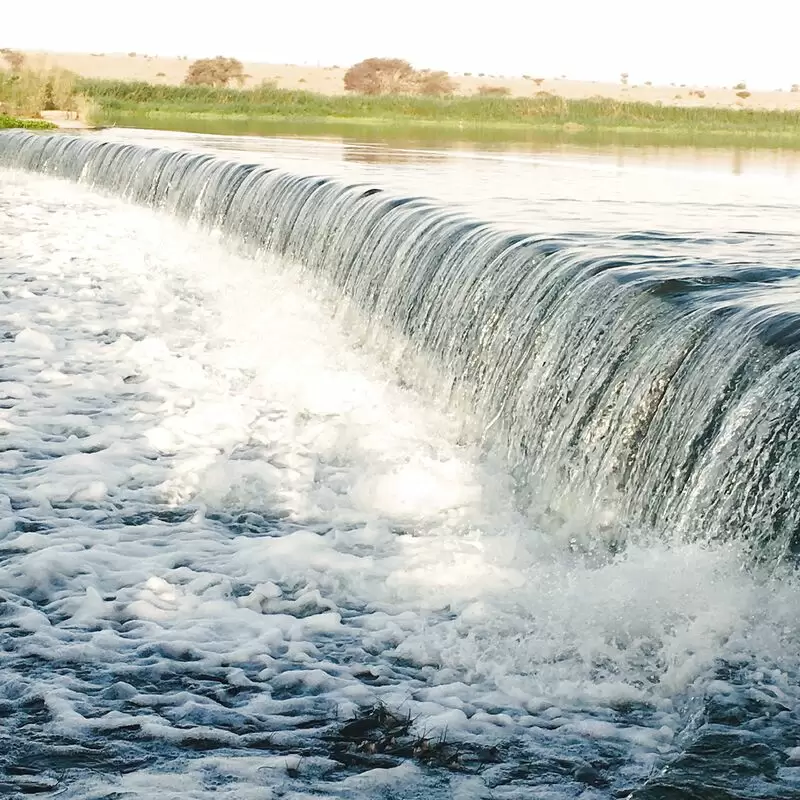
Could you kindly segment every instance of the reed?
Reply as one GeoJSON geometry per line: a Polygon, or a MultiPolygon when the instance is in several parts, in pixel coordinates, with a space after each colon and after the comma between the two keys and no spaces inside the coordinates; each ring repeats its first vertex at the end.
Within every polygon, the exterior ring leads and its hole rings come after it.
{"type": "Polygon", "coordinates": [[[40,69],[24,67],[18,71],[0,70],[0,113],[22,116],[37,116],[44,110],[76,111],[78,102],[76,90],[76,76],[67,70],[59,69],[40,69]]]}
{"type": "Polygon", "coordinates": [[[800,112],[756,109],[671,106],[597,98],[571,100],[543,93],[534,97],[512,98],[491,96],[427,97],[409,95],[373,96],[354,95],[332,96],[303,91],[279,89],[269,83],[250,89],[216,88],[201,86],[174,86],[132,82],[85,80],[79,82],[78,89],[96,105],[95,115],[99,121],[113,120],[122,123],[128,114],[140,117],[178,116],[202,118],[242,118],[272,120],[353,120],[394,123],[421,123],[472,126],[562,128],[608,130],[672,131],[678,133],[711,133],[782,137],[800,142],[800,112]]]}

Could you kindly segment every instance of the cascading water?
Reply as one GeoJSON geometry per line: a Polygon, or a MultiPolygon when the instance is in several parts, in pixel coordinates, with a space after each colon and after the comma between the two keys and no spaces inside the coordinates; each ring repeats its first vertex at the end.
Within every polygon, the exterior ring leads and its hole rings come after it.
{"type": "Polygon", "coordinates": [[[507,450],[522,491],[537,511],[567,517],[580,508],[588,531],[613,521],[618,536],[622,526],[700,537],[744,538],[757,558],[774,561],[795,550],[800,522],[800,395],[794,388],[800,378],[798,268],[646,255],[647,244],[625,236],[599,242],[506,234],[422,200],[391,197],[382,192],[205,156],[88,139],[13,132],[0,139],[0,163],[72,179],[219,229],[250,251],[279,254],[334,287],[365,322],[369,333],[391,343],[397,363],[417,362],[421,354],[438,367],[426,380],[424,370],[409,370],[409,378],[447,406],[466,409],[483,436],[507,450]]]}
{"type": "Polygon", "coordinates": [[[658,233],[525,235],[476,221],[435,202],[214,157],[84,137],[0,133],[0,742],[0,794],[96,798],[160,795],[163,799],[276,797],[608,800],[787,800],[800,797],[800,597],[792,557],[797,541],[798,264],[783,233],[686,236],[658,233]]]}

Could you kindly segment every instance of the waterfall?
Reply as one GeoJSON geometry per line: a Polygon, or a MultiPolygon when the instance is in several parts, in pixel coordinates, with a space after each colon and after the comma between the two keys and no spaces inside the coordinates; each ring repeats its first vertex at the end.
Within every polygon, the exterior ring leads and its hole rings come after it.
{"type": "Polygon", "coordinates": [[[669,536],[740,539],[758,559],[774,561],[792,553],[800,541],[800,505],[795,501],[800,480],[800,311],[796,298],[797,271],[778,265],[694,259],[650,247],[656,235],[554,236],[512,234],[426,200],[393,196],[383,190],[229,161],[206,154],[179,152],[88,138],[10,131],[0,135],[0,165],[68,179],[215,229],[255,257],[270,252],[326,287],[359,323],[369,341],[382,343],[406,378],[433,400],[467,413],[487,448],[502,450],[531,512],[564,518],[582,508],[587,531],[655,531],[669,536]]]}

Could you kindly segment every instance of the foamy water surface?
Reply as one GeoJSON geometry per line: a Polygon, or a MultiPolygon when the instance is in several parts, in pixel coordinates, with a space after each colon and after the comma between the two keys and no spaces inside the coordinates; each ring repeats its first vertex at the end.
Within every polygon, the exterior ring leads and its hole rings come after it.
{"type": "MultiPolygon", "coordinates": [[[[502,465],[462,437],[462,420],[434,411],[333,316],[325,298],[295,277],[290,265],[237,258],[209,234],[69,184],[14,172],[0,174],[0,528],[3,611],[0,698],[4,716],[1,791],[63,797],[264,798],[546,798],[667,797],[645,787],[676,762],[679,786],[727,785],[732,797],[795,797],[800,795],[800,592],[791,572],[750,567],[734,545],[638,539],[616,557],[579,551],[569,543],[579,529],[540,530],[514,509],[512,484],[502,465]],[[341,724],[377,703],[410,717],[420,739],[443,737],[461,750],[457,769],[417,759],[341,758],[341,724]],[[685,754],[711,736],[724,739],[697,777],[685,754]]],[[[758,224],[783,235],[798,234],[795,191],[771,177],[781,208],[758,224]]],[[[755,205],[728,191],[737,228],[770,194],[758,178],[755,205]]],[[[572,197],[546,223],[554,228],[574,218],[572,197]]],[[[509,202],[504,220],[515,224],[534,211],[509,202]]],[[[393,172],[398,188],[414,176],[393,172]]],[[[685,212],[696,221],[707,213],[691,207],[685,212]]]]}

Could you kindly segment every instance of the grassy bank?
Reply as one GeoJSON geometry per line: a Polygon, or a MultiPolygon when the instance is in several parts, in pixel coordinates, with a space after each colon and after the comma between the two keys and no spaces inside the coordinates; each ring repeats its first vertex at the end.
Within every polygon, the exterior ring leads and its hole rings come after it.
{"type": "Polygon", "coordinates": [[[8,129],[21,128],[33,130],[48,130],[55,129],[57,126],[45,120],[35,119],[22,119],[8,115],[0,114],[0,129],[8,129]]]}
{"type": "Polygon", "coordinates": [[[334,138],[355,144],[383,143],[393,147],[452,149],[457,148],[549,150],[556,146],[577,146],[600,150],[610,147],[635,147],[717,149],[800,150],[800,140],[784,136],[732,134],[722,131],[704,133],[632,129],[584,129],[576,130],[541,126],[465,125],[423,122],[387,122],[356,119],[351,120],[302,118],[256,117],[210,114],[183,115],[158,112],[145,115],[122,111],[118,116],[105,116],[102,120],[104,125],[145,129],[232,136],[241,135],[316,138],[334,138]]]}
{"type": "Polygon", "coordinates": [[[151,120],[154,127],[175,127],[176,120],[210,123],[214,121],[246,122],[251,129],[283,122],[321,126],[399,126],[406,129],[434,128],[463,135],[470,131],[494,131],[497,135],[518,138],[529,132],[613,133],[628,137],[640,135],[676,137],[686,142],[699,138],[726,144],[800,148],[800,112],[793,112],[734,108],[675,107],[600,98],[573,100],[548,95],[526,98],[482,97],[363,96],[359,95],[330,96],[301,91],[281,90],[268,85],[248,90],[111,81],[80,81],[78,88],[94,106],[93,121],[104,124],[141,124],[142,120],[151,120]]]}

